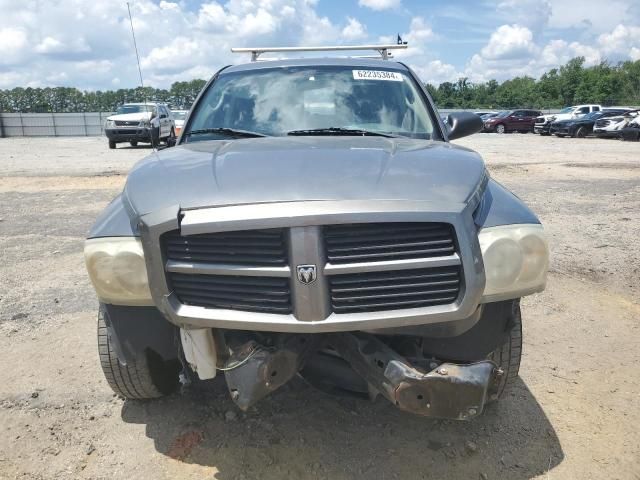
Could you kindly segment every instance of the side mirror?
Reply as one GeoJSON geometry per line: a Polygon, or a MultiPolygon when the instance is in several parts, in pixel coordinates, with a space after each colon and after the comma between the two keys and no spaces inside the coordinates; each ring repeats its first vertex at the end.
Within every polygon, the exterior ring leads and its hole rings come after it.
{"type": "Polygon", "coordinates": [[[449,140],[452,140],[474,134],[482,130],[483,126],[483,122],[481,118],[473,113],[469,112],[458,112],[449,114],[447,118],[446,124],[449,128],[448,135],[449,140]]]}

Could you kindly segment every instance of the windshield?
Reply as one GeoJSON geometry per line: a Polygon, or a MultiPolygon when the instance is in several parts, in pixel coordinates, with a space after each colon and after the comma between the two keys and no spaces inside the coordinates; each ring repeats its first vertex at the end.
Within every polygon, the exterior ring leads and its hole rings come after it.
{"type": "Polygon", "coordinates": [[[603,112],[592,112],[588,114],[587,114],[582,118],[584,119],[596,119],[603,115],[603,112]]]}
{"type": "Polygon", "coordinates": [[[570,113],[574,110],[575,107],[566,107],[561,110],[560,110],[559,114],[563,114],[570,113]]]}
{"type": "Polygon", "coordinates": [[[184,120],[186,116],[187,111],[172,111],[172,116],[173,114],[174,119],[179,120],[184,120]]]}
{"type": "Polygon", "coordinates": [[[214,82],[198,103],[192,115],[185,137],[190,141],[229,138],[228,132],[211,132],[212,129],[233,129],[273,136],[283,136],[295,131],[316,130],[322,135],[349,134],[346,130],[363,131],[428,139],[433,135],[433,122],[421,95],[414,82],[405,72],[394,70],[363,70],[340,66],[315,66],[260,69],[223,74],[214,82]],[[343,129],[340,133],[327,129],[343,129]]]}
{"type": "Polygon", "coordinates": [[[132,113],[151,112],[154,106],[150,105],[123,105],[117,108],[116,114],[128,114],[132,113]]]}
{"type": "Polygon", "coordinates": [[[498,118],[504,118],[508,116],[513,112],[511,111],[502,111],[495,116],[498,118]]]}

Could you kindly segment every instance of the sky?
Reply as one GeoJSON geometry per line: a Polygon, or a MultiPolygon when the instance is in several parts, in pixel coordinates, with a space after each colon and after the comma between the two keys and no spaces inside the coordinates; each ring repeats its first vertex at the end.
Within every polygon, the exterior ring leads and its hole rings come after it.
{"type": "MultiPolygon", "coordinates": [[[[604,61],[640,60],[640,0],[240,0],[216,1],[176,0],[130,0],[145,84],[165,88],[174,82],[200,78],[207,79],[222,66],[247,62],[248,54],[230,54],[229,47],[344,45],[395,41],[398,33],[409,43],[409,49],[396,54],[396,58],[412,66],[424,81],[435,84],[466,77],[475,83],[495,79],[500,81],[520,75],[538,76],[576,56],[585,56],[587,66],[604,61]]],[[[58,86],[69,86],[87,90],[103,90],[136,87],[139,81],[126,3],[120,0],[0,0],[0,88],[58,86]]]]}

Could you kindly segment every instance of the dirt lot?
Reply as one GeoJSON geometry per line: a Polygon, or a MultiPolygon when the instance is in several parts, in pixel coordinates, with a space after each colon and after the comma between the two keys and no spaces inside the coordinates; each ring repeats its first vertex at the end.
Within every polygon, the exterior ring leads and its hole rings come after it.
{"type": "Polygon", "coordinates": [[[160,479],[164,478],[269,479],[295,478],[446,479],[640,479],[640,239],[640,144],[613,141],[542,138],[537,136],[484,134],[459,141],[484,155],[492,174],[532,206],[548,229],[553,257],[547,292],[524,300],[524,355],[520,381],[505,399],[471,424],[435,421],[401,413],[380,399],[374,404],[349,398],[332,398],[294,382],[244,416],[234,409],[221,382],[213,382],[150,404],[115,399],[104,380],[98,363],[95,330],[97,304],[85,274],[81,252],[83,237],[97,214],[122,187],[127,169],[150,150],[145,148],[108,150],[104,139],[0,139],[0,478],[47,478],[160,479]]]}

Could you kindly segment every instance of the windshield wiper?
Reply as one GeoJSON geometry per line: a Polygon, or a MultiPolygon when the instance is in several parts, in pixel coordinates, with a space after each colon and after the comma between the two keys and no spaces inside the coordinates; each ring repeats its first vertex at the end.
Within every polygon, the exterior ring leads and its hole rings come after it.
{"type": "Polygon", "coordinates": [[[261,133],[237,129],[222,127],[216,128],[209,128],[192,130],[185,133],[185,136],[197,135],[202,134],[221,134],[230,136],[235,137],[247,138],[266,137],[266,135],[261,133]]]}
{"type": "Polygon", "coordinates": [[[287,132],[287,135],[297,136],[318,135],[337,135],[352,136],[350,135],[359,136],[377,136],[391,138],[395,137],[394,135],[361,129],[356,129],[337,127],[324,127],[326,128],[308,129],[294,130],[287,132]]]}

